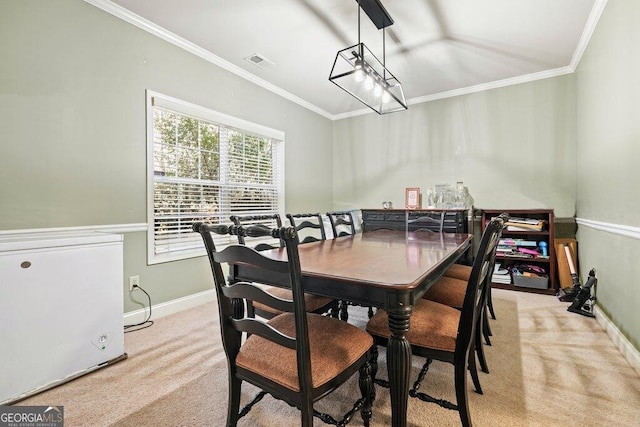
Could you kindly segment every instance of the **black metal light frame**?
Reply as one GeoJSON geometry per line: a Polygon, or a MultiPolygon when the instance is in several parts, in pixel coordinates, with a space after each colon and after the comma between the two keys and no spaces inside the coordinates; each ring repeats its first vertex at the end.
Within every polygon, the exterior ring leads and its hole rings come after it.
{"type": "Polygon", "coordinates": [[[405,110],[408,108],[401,83],[395,77],[385,66],[385,38],[385,28],[394,22],[379,0],[356,0],[359,6],[358,13],[358,44],[342,49],[337,54],[330,75],[329,80],[341,88],[377,113],[382,114],[405,110]],[[383,30],[383,50],[382,63],[360,40],[360,9],[364,10],[377,28],[383,30]]]}

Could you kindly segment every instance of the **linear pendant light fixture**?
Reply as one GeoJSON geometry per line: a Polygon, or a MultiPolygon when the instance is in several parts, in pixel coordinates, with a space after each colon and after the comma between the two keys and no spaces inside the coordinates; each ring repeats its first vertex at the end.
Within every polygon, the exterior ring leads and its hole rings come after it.
{"type": "Polygon", "coordinates": [[[394,22],[379,0],[355,0],[358,4],[358,44],[346,48],[338,51],[330,75],[328,79],[379,114],[384,114],[404,110],[408,108],[401,84],[385,66],[385,28],[394,22]],[[360,10],[364,10],[376,27],[383,30],[383,50],[382,63],[360,40],[360,10]]]}

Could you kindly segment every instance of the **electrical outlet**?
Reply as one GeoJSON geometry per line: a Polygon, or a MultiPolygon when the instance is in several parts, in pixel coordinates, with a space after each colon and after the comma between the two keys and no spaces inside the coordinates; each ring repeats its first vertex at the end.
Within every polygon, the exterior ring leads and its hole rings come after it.
{"type": "Polygon", "coordinates": [[[129,288],[130,292],[134,290],[134,288],[139,286],[140,282],[139,276],[135,275],[137,276],[130,276],[129,279],[129,288]]]}

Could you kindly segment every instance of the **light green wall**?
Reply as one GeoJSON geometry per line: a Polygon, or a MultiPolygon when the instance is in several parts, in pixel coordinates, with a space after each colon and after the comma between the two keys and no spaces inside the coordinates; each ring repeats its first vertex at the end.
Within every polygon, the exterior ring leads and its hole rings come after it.
{"type": "MultiPolygon", "coordinates": [[[[640,227],[640,198],[637,193],[640,176],[640,57],[637,50],[640,45],[640,3],[636,0],[609,0],[576,73],[577,113],[577,217],[623,226],[640,227]]],[[[599,282],[598,295],[599,305],[636,347],[640,349],[640,289],[637,284],[640,277],[640,242],[636,239],[580,226],[578,232],[581,271],[583,278],[591,267],[596,267],[599,282]]]]}
{"type": "Polygon", "coordinates": [[[371,114],[341,120],[334,123],[334,196],[337,207],[381,207],[382,201],[391,200],[395,207],[404,207],[404,191],[406,187],[420,187],[423,192],[436,184],[463,181],[468,187],[477,207],[494,209],[537,208],[554,208],[556,216],[573,217],[575,204],[575,89],[573,75],[559,77],[410,106],[408,111],[381,116],[371,114]]]}
{"type": "MultiPolygon", "coordinates": [[[[146,223],[146,171],[145,90],[149,89],[285,132],[286,211],[326,211],[332,207],[332,126],[329,120],[259,87],[154,36],[81,0],[0,0],[0,218],[0,230],[138,223],[146,223]]],[[[206,270],[206,258],[147,266],[144,233],[130,233],[125,236],[125,276],[140,274],[142,287],[150,293],[155,304],[212,288],[211,276],[201,273],[206,270]]],[[[126,311],[141,308],[131,300],[123,279],[126,311]]]]}

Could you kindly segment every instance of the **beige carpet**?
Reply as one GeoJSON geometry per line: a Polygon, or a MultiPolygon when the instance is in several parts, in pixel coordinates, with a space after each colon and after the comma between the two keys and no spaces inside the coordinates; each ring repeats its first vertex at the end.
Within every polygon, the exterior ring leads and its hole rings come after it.
{"type": "MultiPolygon", "coordinates": [[[[498,320],[492,321],[493,346],[484,346],[491,372],[480,376],[485,395],[476,394],[469,383],[470,404],[474,425],[479,426],[640,426],[640,378],[622,357],[594,320],[566,312],[566,303],[559,303],[555,297],[496,290],[494,300],[498,320]]],[[[128,359],[18,403],[22,405],[64,405],[66,426],[223,426],[226,418],[227,383],[226,364],[220,343],[215,304],[209,304],[160,319],[150,328],[125,335],[128,359]]],[[[299,426],[298,411],[268,395],[239,424],[243,426],[299,426]]],[[[410,398],[409,403],[409,426],[459,426],[458,413],[410,398]]],[[[431,394],[454,400],[452,382],[453,371],[450,365],[434,362],[422,388],[431,394]]],[[[354,379],[315,406],[320,410],[340,417],[358,394],[357,383],[354,379]]],[[[390,410],[388,391],[378,386],[372,426],[390,426],[390,410]]],[[[350,307],[350,321],[361,326],[366,320],[366,312],[350,307]]],[[[386,377],[385,350],[381,347],[379,376],[386,377]]],[[[256,389],[246,384],[243,388],[243,402],[249,401],[256,389]]],[[[418,372],[423,360],[415,358],[412,377],[418,372]]],[[[362,425],[358,414],[351,425],[362,425]]],[[[324,425],[317,418],[314,425],[324,425]]]]}

